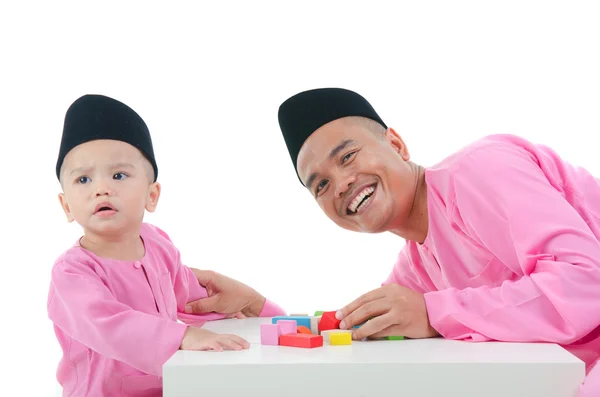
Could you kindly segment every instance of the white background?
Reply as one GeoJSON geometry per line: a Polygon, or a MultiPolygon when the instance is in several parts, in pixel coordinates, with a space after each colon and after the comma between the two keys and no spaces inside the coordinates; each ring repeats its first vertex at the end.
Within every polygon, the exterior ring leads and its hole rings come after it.
{"type": "Polygon", "coordinates": [[[600,124],[600,10],[597,2],[517,1],[420,1],[380,3],[374,1],[218,2],[24,2],[10,0],[0,5],[0,152],[2,222],[0,295],[1,313],[1,395],[54,395],[57,391],[55,372],[60,354],[46,310],[50,270],[57,256],[81,236],[79,226],[67,223],[56,198],[60,188],[54,173],[65,110],[77,97],[90,92],[114,97],[133,107],[148,123],[153,137],[163,191],[158,212],[146,218],[168,232],[188,265],[216,270],[246,282],[291,312],[334,310],[384,281],[405,241],[391,235],[367,235],[344,231],[327,219],[297,179],[277,124],[277,107],[287,97],[305,89],[336,85],[358,91],[372,103],[383,119],[404,137],[416,162],[428,166],[473,140],[492,133],[513,133],[556,148],[559,153],[600,175],[597,144],[600,124]]]}

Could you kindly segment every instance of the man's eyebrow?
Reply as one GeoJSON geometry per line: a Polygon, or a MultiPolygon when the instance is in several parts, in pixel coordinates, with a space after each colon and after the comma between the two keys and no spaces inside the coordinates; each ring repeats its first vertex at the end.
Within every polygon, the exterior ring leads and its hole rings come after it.
{"type": "Polygon", "coordinates": [[[353,144],[356,142],[354,140],[350,139],[346,139],[337,145],[330,153],[329,158],[332,159],[341,151],[349,145],[353,144]]]}
{"type": "Polygon", "coordinates": [[[312,183],[313,183],[317,176],[317,173],[312,173],[308,179],[307,182],[306,186],[310,191],[311,187],[312,183]]]}
{"type": "MultiPolygon", "coordinates": [[[[329,159],[333,159],[338,153],[348,146],[355,143],[355,141],[351,139],[346,139],[338,144],[334,149],[332,149],[329,155],[329,159]]],[[[312,184],[316,178],[317,177],[317,173],[312,173],[308,179],[306,185],[307,188],[310,189],[312,184]]]]}

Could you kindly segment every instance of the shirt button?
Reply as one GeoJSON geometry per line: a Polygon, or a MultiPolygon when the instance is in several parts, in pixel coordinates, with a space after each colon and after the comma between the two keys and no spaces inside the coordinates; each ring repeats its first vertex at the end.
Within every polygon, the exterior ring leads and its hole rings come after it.
{"type": "Polygon", "coordinates": [[[137,269],[139,269],[141,266],[141,262],[137,261],[134,263],[134,267],[137,269]]]}

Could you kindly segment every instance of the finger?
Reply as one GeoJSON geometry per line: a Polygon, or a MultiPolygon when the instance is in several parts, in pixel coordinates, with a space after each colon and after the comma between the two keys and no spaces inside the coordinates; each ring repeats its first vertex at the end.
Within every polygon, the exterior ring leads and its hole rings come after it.
{"type": "Polygon", "coordinates": [[[223,335],[224,337],[219,339],[219,343],[224,349],[229,350],[241,350],[243,347],[230,337],[232,336],[230,335],[223,335]]]}
{"type": "Polygon", "coordinates": [[[364,304],[346,316],[340,324],[340,329],[349,329],[356,325],[365,323],[366,322],[373,317],[381,315],[388,312],[391,309],[389,301],[385,299],[377,299],[379,300],[370,301],[364,304]]]}
{"type": "Polygon", "coordinates": [[[210,343],[209,343],[197,349],[193,349],[195,350],[206,351],[214,350],[212,351],[223,351],[223,349],[217,341],[215,341],[210,343]]]}
{"type": "Polygon", "coordinates": [[[383,290],[383,287],[381,287],[362,295],[349,304],[345,306],[341,309],[336,312],[336,317],[338,320],[342,320],[351,313],[357,309],[365,304],[374,300],[380,299],[385,296],[385,290],[383,290]]]}
{"type": "Polygon", "coordinates": [[[214,351],[220,352],[224,351],[224,349],[221,344],[217,341],[213,342],[215,343],[211,343],[210,348],[214,351]]]}
{"type": "Polygon", "coordinates": [[[246,340],[236,335],[228,335],[230,338],[244,349],[246,349],[250,348],[250,343],[246,340]]]}
{"type": "Polygon", "coordinates": [[[403,327],[399,325],[396,324],[388,327],[378,332],[372,334],[368,337],[374,339],[383,338],[389,336],[403,336],[403,327]]]}
{"type": "Polygon", "coordinates": [[[219,295],[214,295],[206,298],[202,298],[198,300],[192,302],[188,302],[185,307],[185,313],[192,314],[196,314],[212,312],[219,312],[219,295]]]}
{"type": "Polygon", "coordinates": [[[393,325],[393,316],[388,313],[379,316],[374,318],[368,321],[358,329],[354,330],[353,335],[353,339],[357,340],[361,340],[368,337],[371,337],[375,334],[393,325]]]}

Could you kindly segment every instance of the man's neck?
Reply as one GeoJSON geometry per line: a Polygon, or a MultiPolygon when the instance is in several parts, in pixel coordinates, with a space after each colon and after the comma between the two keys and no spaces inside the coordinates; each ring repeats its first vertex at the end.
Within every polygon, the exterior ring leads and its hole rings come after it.
{"type": "Polygon", "coordinates": [[[391,232],[407,240],[414,241],[420,244],[424,242],[427,236],[429,223],[428,218],[427,193],[427,188],[425,176],[425,168],[415,164],[415,195],[411,209],[406,222],[401,229],[395,230],[391,230],[391,232]]]}
{"type": "Polygon", "coordinates": [[[144,245],[141,239],[139,232],[126,232],[115,235],[108,236],[86,231],[84,235],[80,241],[80,245],[84,248],[92,252],[98,256],[117,260],[130,261],[134,261],[142,259],[145,253],[144,245]]]}

